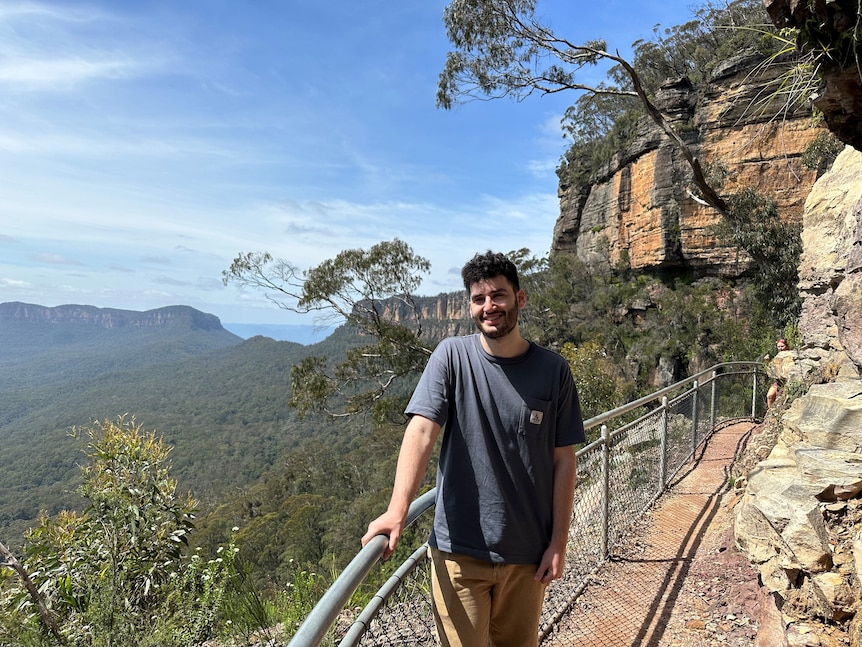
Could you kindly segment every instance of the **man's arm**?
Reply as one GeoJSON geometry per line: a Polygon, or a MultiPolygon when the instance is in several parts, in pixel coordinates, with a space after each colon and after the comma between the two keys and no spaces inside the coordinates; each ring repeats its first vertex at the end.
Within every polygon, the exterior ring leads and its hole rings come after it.
{"type": "Polygon", "coordinates": [[[554,448],[553,499],[553,521],[551,539],[549,545],[545,551],[534,579],[547,583],[562,576],[565,564],[565,555],[569,529],[572,516],[574,493],[577,477],[577,458],[573,445],[554,448]]]}
{"type": "Polygon", "coordinates": [[[441,429],[440,425],[429,419],[419,415],[414,415],[407,425],[398,458],[393,490],[387,511],[369,524],[367,532],[361,539],[363,547],[375,536],[383,533],[389,537],[389,543],[382,559],[387,559],[394,551],[402,533],[410,505],[425,474],[434,445],[441,429]]]}

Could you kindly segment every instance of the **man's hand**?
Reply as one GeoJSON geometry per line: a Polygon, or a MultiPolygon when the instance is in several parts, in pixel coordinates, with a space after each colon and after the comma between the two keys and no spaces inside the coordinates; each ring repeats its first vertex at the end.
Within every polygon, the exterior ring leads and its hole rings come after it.
{"type": "Polygon", "coordinates": [[[545,551],[539,566],[534,576],[534,580],[547,584],[554,580],[559,579],[563,575],[565,563],[565,545],[561,546],[551,543],[545,551]]]}
{"type": "Polygon", "coordinates": [[[420,415],[414,415],[407,426],[399,454],[393,491],[387,511],[369,524],[368,530],[361,540],[363,547],[375,536],[381,534],[388,536],[389,542],[386,550],[383,555],[383,559],[388,559],[394,551],[401,537],[408,513],[410,504],[424,476],[434,444],[441,429],[440,425],[420,415]]]}
{"type": "Polygon", "coordinates": [[[568,539],[568,532],[572,517],[574,491],[577,479],[577,456],[572,446],[556,447],[554,453],[553,498],[553,524],[550,542],[543,555],[534,579],[545,584],[562,577],[565,565],[566,546],[568,539]]]}
{"type": "Polygon", "coordinates": [[[386,535],[389,541],[387,547],[381,558],[385,560],[391,556],[397,546],[404,528],[405,519],[399,514],[388,511],[371,522],[365,535],[360,539],[363,546],[367,545],[372,538],[378,535],[386,535]]]}

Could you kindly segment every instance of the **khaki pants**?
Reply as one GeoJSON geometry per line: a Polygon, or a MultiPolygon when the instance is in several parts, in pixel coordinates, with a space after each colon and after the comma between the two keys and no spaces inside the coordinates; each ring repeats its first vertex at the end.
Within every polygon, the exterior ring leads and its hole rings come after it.
{"type": "Polygon", "coordinates": [[[430,547],[435,622],[443,647],[503,647],[538,647],[538,626],[546,585],[533,580],[538,565],[497,564],[462,555],[443,553],[430,547]]]}

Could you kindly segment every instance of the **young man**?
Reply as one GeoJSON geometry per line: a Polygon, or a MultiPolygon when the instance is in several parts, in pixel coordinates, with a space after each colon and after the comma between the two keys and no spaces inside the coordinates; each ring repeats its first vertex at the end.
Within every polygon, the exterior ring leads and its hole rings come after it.
{"type": "Polygon", "coordinates": [[[519,332],[518,312],[527,302],[514,265],[506,256],[489,252],[474,257],[463,268],[462,277],[470,299],[470,313],[479,332],[471,336],[446,339],[435,349],[406,409],[409,418],[397,464],[394,487],[387,511],[370,523],[362,545],[379,533],[389,536],[384,558],[390,557],[400,539],[409,506],[421,482],[438,435],[445,425],[437,474],[437,498],[430,546],[435,619],[443,647],[486,647],[491,639],[495,647],[527,647],[538,644],[538,628],[545,586],[562,575],[576,479],[576,457],[573,445],[584,441],[583,423],[577,394],[568,364],[557,354],[525,340],[519,332]]]}

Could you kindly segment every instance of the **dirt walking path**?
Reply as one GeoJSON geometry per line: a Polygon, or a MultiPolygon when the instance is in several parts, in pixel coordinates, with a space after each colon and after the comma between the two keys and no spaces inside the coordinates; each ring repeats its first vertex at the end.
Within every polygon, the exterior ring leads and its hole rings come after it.
{"type": "Polygon", "coordinates": [[[560,624],[559,630],[542,644],[563,647],[748,647],[754,646],[759,610],[757,573],[733,544],[729,473],[735,457],[741,451],[755,424],[750,422],[732,424],[717,431],[696,458],[677,478],[671,489],[613,552],[613,557],[597,574],[595,580],[578,600],[574,609],[560,624]]]}

